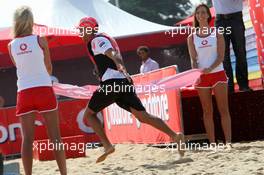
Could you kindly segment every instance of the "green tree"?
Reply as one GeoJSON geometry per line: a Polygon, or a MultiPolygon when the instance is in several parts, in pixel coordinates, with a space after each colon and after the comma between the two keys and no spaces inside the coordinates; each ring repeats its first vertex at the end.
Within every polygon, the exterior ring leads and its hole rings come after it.
{"type": "MultiPolygon", "coordinates": [[[[190,0],[159,0],[161,1],[153,0],[119,0],[119,5],[121,9],[141,18],[145,19],[149,21],[166,25],[173,25],[179,21],[183,20],[184,19],[192,13],[193,6],[190,0]]],[[[115,0],[110,0],[110,4],[111,3],[115,5],[115,0]]]]}
{"type": "Polygon", "coordinates": [[[203,3],[207,4],[210,8],[214,5],[212,5],[212,0],[202,0],[202,4],[203,3]]]}

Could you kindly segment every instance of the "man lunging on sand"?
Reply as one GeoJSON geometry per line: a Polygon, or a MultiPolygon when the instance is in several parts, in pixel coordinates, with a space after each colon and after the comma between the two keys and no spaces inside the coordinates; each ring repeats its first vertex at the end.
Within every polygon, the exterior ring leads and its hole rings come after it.
{"type": "MultiPolygon", "coordinates": [[[[86,17],[81,19],[78,26],[81,36],[87,47],[89,56],[94,64],[97,73],[100,80],[100,88],[94,92],[92,97],[85,111],[85,115],[93,129],[100,138],[104,147],[105,151],[97,160],[97,163],[105,160],[107,156],[115,151],[115,149],[108,139],[100,122],[96,115],[101,110],[115,102],[120,107],[132,113],[140,122],[148,124],[165,133],[171,138],[173,142],[180,144],[180,141],[183,142],[183,134],[177,134],[172,130],[159,118],[147,113],[140,100],[136,95],[134,86],[132,80],[126,70],[117,44],[114,39],[104,34],[98,34],[98,24],[95,18],[90,17],[86,17]],[[119,86],[122,91],[117,92],[113,92],[114,86],[119,86]],[[111,92],[106,93],[106,89],[112,89],[111,92]]],[[[180,155],[183,157],[184,153],[178,145],[178,150],[180,155]]]]}

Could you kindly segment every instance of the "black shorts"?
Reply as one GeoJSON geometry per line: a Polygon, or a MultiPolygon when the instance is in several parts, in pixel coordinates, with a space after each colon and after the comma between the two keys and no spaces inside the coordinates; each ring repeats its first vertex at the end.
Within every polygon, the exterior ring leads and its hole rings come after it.
{"type": "Polygon", "coordinates": [[[130,112],[131,112],[130,107],[135,109],[139,111],[145,111],[145,109],[140,100],[137,96],[135,92],[135,89],[133,83],[131,83],[126,79],[112,79],[101,82],[99,87],[93,94],[93,95],[90,100],[89,103],[88,107],[96,113],[102,110],[106,107],[110,105],[115,102],[118,106],[130,112]]]}

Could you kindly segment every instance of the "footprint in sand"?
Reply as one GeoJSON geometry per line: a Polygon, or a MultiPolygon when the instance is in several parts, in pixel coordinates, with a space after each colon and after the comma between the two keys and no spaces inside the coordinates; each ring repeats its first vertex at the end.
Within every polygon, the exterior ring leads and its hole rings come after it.
{"type": "Polygon", "coordinates": [[[249,158],[244,161],[245,162],[253,161],[256,162],[259,160],[256,158],[249,158]]]}
{"type": "Polygon", "coordinates": [[[123,171],[124,169],[124,167],[118,167],[113,170],[119,171],[123,171]]]}
{"type": "Polygon", "coordinates": [[[110,170],[111,170],[111,168],[105,167],[106,168],[102,168],[102,169],[107,171],[110,170]]]}

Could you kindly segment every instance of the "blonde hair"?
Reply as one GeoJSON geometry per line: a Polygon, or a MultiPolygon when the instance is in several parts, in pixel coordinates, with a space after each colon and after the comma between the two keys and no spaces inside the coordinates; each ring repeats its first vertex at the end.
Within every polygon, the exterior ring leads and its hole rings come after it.
{"type": "Polygon", "coordinates": [[[34,22],[33,19],[33,15],[30,7],[26,6],[22,6],[17,9],[16,10],[14,14],[14,18],[13,31],[14,37],[17,37],[22,36],[28,34],[32,34],[33,30],[33,26],[34,22]]]}

